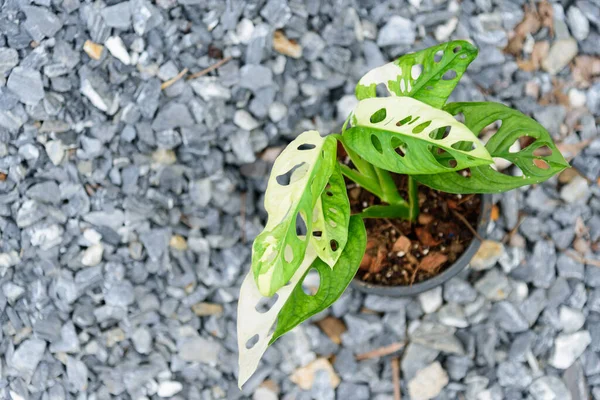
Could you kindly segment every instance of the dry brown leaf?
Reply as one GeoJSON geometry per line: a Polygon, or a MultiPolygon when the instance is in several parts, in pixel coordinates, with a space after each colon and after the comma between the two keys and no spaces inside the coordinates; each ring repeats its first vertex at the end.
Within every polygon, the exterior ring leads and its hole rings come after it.
{"type": "Polygon", "coordinates": [[[436,272],[442,264],[446,262],[448,258],[445,254],[437,252],[430,253],[422,259],[419,265],[419,269],[432,273],[436,272]]]}
{"type": "Polygon", "coordinates": [[[282,54],[296,59],[301,58],[302,54],[302,47],[295,41],[289,39],[285,36],[283,32],[279,31],[275,31],[273,38],[273,48],[278,52],[282,54]]]}
{"type": "Polygon", "coordinates": [[[415,230],[417,236],[421,244],[422,244],[429,247],[435,246],[441,243],[441,242],[433,238],[432,234],[430,233],[428,229],[421,227],[416,227],[415,230]]]}
{"type": "Polygon", "coordinates": [[[333,342],[337,344],[341,344],[341,336],[347,329],[344,323],[340,319],[333,317],[329,316],[321,320],[316,323],[319,327],[333,342]]]}
{"type": "Polygon", "coordinates": [[[537,9],[540,19],[541,25],[549,29],[552,36],[554,32],[554,10],[552,4],[545,0],[537,4],[537,9]]]}
{"type": "Polygon", "coordinates": [[[571,65],[571,69],[574,81],[580,86],[578,87],[586,88],[590,86],[593,78],[600,75],[600,57],[594,57],[585,55],[575,57],[573,64],[571,65]]]}
{"type": "Polygon", "coordinates": [[[201,317],[215,315],[220,315],[223,311],[223,306],[215,303],[210,303],[203,302],[192,305],[192,310],[196,315],[201,317]]]}
{"type": "Polygon", "coordinates": [[[520,69],[527,72],[531,72],[539,69],[541,65],[542,60],[547,56],[550,46],[548,41],[541,41],[535,43],[533,49],[530,59],[526,60],[517,60],[517,63],[520,69]]]}
{"type": "Polygon", "coordinates": [[[407,237],[402,235],[396,241],[393,246],[392,250],[395,252],[402,252],[406,253],[410,250],[411,242],[407,237]]]}
{"type": "Polygon", "coordinates": [[[528,35],[536,33],[543,26],[549,28],[552,33],[553,31],[553,9],[551,4],[544,0],[537,5],[537,10],[534,8],[526,7],[523,20],[515,27],[513,36],[510,39],[505,51],[519,58],[523,49],[525,39],[528,35]]]}

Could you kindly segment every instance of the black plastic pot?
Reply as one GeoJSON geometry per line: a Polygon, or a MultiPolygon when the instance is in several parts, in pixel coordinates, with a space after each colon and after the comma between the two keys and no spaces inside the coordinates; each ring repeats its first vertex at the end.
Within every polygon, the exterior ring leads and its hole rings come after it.
{"type": "MultiPolygon", "coordinates": [[[[457,259],[455,263],[438,275],[432,278],[422,282],[416,283],[410,286],[387,286],[368,283],[355,278],[351,282],[352,287],[365,293],[393,297],[398,297],[413,296],[429,290],[441,285],[456,275],[468,265],[479,248],[481,243],[479,239],[474,237],[464,253],[457,259]]],[[[482,195],[481,210],[477,227],[477,231],[480,237],[485,237],[487,226],[490,220],[492,204],[492,195],[482,195]]]]}

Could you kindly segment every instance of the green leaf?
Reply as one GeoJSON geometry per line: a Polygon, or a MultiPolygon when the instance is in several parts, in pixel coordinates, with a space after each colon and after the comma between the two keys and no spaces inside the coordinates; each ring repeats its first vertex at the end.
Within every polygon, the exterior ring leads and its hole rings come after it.
{"type": "Polygon", "coordinates": [[[362,218],[393,218],[410,219],[410,207],[407,205],[375,205],[369,207],[365,209],[358,215],[362,218]]]}
{"type": "Polygon", "coordinates": [[[338,164],[336,164],[328,183],[317,202],[313,214],[313,221],[312,234],[310,239],[320,259],[333,268],[346,245],[348,232],[348,226],[350,215],[350,205],[346,190],[346,185],[338,164]]]}
{"type": "Polygon", "coordinates": [[[262,233],[257,236],[253,244],[252,265],[253,274],[260,292],[266,296],[270,296],[289,281],[301,263],[304,256],[309,238],[296,233],[297,221],[302,219],[310,237],[313,218],[312,214],[316,203],[332,172],[336,161],[336,140],[331,137],[322,138],[316,130],[303,133],[288,145],[276,160],[268,182],[264,205],[268,215],[268,221],[262,233]]]}
{"type": "Polygon", "coordinates": [[[444,109],[454,115],[461,113],[465,116],[465,124],[474,132],[480,132],[489,125],[500,119],[501,123],[500,129],[488,140],[486,147],[492,157],[505,159],[516,165],[523,172],[523,176],[509,176],[497,171],[488,165],[470,168],[470,177],[465,174],[453,172],[435,175],[419,175],[413,176],[417,181],[435,189],[451,193],[497,193],[523,186],[542,182],[570,166],[555,145],[550,135],[540,124],[518,111],[498,103],[482,102],[449,103],[444,109]],[[535,138],[534,142],[517,152],[511,152],[510,148],[519,138],[525,136],[535,138]],[[551,155],[541,155],[545,152],[551,152],[551,155]],[[539,160],[537,166],[534,160],[539,160]]]}
{"type": "Polygon", "coordinates": [[[342,133],[344,143],[368,162],[379,168],[402,174],[441,173],[491,163],[492,159],[483,145],[467,127],[459,122],[449,113],[408,97],[384,97],[361,100],[354,110],[351,119],[352,126],[342,133]],[[465,149],[458,146],[467,142],[470,146],[465,149]],[[444,134],[441,138],[438,133],[443,130],[444,134]]]}
{"type": "Polygon", "coordinates": [[[350,218],[348,230],[348,242],[333,270],[318,258],[312,244],[308,245],[306,253],[302,263],[296,271],[288,284],[279,289],[274,296],[269,299],[261,295],[252,277],[252,272],[248,273],[242,284],[238,303],[237,334],[239,357],[239,366],[238,383],[240,387],[247,381],[257,368],[261,358],[268,346],[279,337],[307,319],[328,307],[339,298],[357,272],[366,248],[366,231],[361,217],[354,216],[350,218]],[[302,284],[308,273],[313,268],[317,270],[320,276],[320,286],[314,295],[306,295],[302,288],[302,284]],[[266,303],[270,305],[266,311],[261,305],[266,303]]]}
{"type": "Polygon", "coordinates": [[[356,95],[359,100],[376,97],[376,85],[384,84],[392,96],[406,96],[414,98],[437,108],[442,108],[448,98],[469,65],[477,56],[478,50],[468,42],[460,40],[437,45],[418,52],[404,55],[395,61],[374,69],[361,78],[356,88],[356,95]]]}
{"type": "Polygon", "coordinates": [[[275,331],[270,341],[270,345],[278,338],[312,316],[326,309],[340,297],[356,274],[366,249],[366,232],[362,218],[353,215],[350,219],[348,231],[348,242],[338,261],[333,269],[329,268],[322,260],[318,259],[314,261],[310,269],[306,272],[305,277],[311,269],[316,269],[320,276],[320,285],[315,295],[308,295],[303,291],[301,281],[296,286],[279,314],[275,331]]]}

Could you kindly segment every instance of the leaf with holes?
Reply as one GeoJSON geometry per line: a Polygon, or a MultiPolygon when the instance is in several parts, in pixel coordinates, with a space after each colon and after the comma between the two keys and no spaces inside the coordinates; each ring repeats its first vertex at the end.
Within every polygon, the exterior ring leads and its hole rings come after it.
{"type": "Polygon", "coordinates": [[[522,172],[523,176],[510,176],[497,171],[490,165],[473,167],[466,171],[452,172],[435,175],[418,175],[413,177],[419,182],[435,189],[452,193],[499,193],[519,187],[544,181],[563,170],[569,166],[554,143],[550,135],[540,124],[518,111],[497,103],[485,102],[477,102],[451,103],[444,108],[453,115],[462,113],[465,119],[465,123],[473,132],[480,133],[487,127],[497,121],[501,121],[501,125],[498,131],[493,134],[485,146],[492,157],[507,160],[517,166],[522,172]],[[518,151],[514,151],[513,145],[522,137],[528,137],[535,141],[518,151]]]}
{"type": "Polygon", "coordinates": [[[268,215],[268,220],[263,232],[257,236],[253,244],[252,269],[259,291],[266,296],[270,296],[287,283],[302,262],[312,227],[313,210],[333,170],[336,160],[336,140],[332,137],[322,138],[316,130],[303,133],[288,145],[275,161],[267,186],[264,205],[268,215]],[[304,225],[309,233],[305,235],[297,232],[297,222],[304,225]]]}
{"type": "Polygon", "coordinates": [[[377,167],[390,171],[403,174],[434,174],[492,163],[492,158],[477,137],[464,125],[459,122],[449,113],[408,97],[387,97],[366,99],[359,102],[350,118],[351,127],[342,132],[345,144],[367,161],[377,167]]]}
{"type": "Polygon", "coordinates": [[[337,163],[326,187],[317,201],[313,214],[313,220],[312,235],[310,239],[320,259],[333,268],[346,244],[348,233],[348,226],[350,215],[350,206],[345,183],[338,164],[337,163]]]}
{"type": "Polygon", "coordinates": [[[270,341],[271,344],[278,338],[312,316],[326,309],[340,297],[355,275],[366,250],[366,232],[362,218],[358,216],[351,216],[348,228],[348,242],[333,269],[319,259],[315,260],[305,275],[312,269],[316,269],[320,277],[320,286],[314,295],[307,295],[302,288],[301,283],[296,285],[292,293],[279,314],[275,331],[270,341]]]}
{"type": "Polygon", "coordinates": [[[266,350],[275,340],[307,319],[327,308],[340,297],[356,273],[358,269],[366,248],[366,233],[362,219],[356,215],[350,218],[348,228],[349,238],[347,244],[333,269],[318,258],[312,244],[308,245],[304,260],[293,276],[289,284],[279,289],[271,299],[265,299],[257,289],[250,272],[242,283],[238,305],[237,331],[239,355],[239,366],[238,383],[240,387],[245,383],[256,369],[262,356],[266,350]],[[319,287],[314,295],[305,295],[302,285],[308,274],[313,268],[319,273],[320,281],[319,287]],[[271,306],[266,310],[261,309],[261,304],[266,300],[270,300],[271,306]]]}
{"type": "Polygon", "coordinates": [[[356,88],[356,95],[359,100],[376,97],[376,86],[383,83],[392,96],[406,96],[414,98],[437,108],[442,108],[448,98],[469,65],[477,57],[478,49],[466,41],[459,40],[437,45],[418,52],[404,55],[395,61],[374,69],[370,71],[361,78],[356,88]]]}
{"type": "Polygon", "coordinates": [[[310,244],[304,256],[301,264],[292,277],[289,284],[282,287],[269,299],[272,304],[267,310],[260,309],[261,304],[265,299],[258,289],[254,280],[252,270],[247,274],[241,286],[238,304],[237,333],[239,360],[238,384],[240,388],[247,381],[257,368],[261,358],[269,345],[274,332],[273,328],[276,323],[281,310],[287,302],[296,286],[302,282],[307,272],[317,257],[316,253],[310,244]]]}

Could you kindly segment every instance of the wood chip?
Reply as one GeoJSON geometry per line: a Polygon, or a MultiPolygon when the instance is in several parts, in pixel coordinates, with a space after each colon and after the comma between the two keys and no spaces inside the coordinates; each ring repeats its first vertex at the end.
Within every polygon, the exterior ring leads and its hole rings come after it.
{"type": "Polygon", "coordinates": [[[445,254],[438,252],[431,252],[424,257],[421,261],[419,265],[419,269],[432,273],[436,272],[442,264],[446,262],[448,258],[445,254]]]}
{"type": "Polygon", "coordinates": [[[432,215],[424,213],[420,213],[418,217],[418,223],[421,225],[427,225],[431,223],[434,219],[434,218],[432,215]]]}
{"type": "Polygon", "coordinates": [[[274,32],[273,41],[273,48],[278,52],[282,54],[293,58],[298,59],[302,57],[302,48],[296,41],[288,39],[283,32],[278,30],[274,32]]]}
{"type": "Polygon", "coordinates": [[[359,354],[355,357],[357,361],[360,361],[368,359],[377,358],[383,357],[394,353],[404,348],[405,344],[404,342],[395,342],[395,343],[372,350],[371,351],[359,354]]]}
{"type": "Polygon", "coordinates": [[[418,228],[415,228],[415,232],[421,244],[425,246],[432,247],[437,245],[441,243],[441,241],[434,239],[432,235],[427,228],[420,227],[416,227],[418,228]]]}
{"type": "Polygon", "coordinates": [[[491,212],[491,218],[493,221],[497,221],[499,218],[500,212],[499,208],[495,203],[492,207],[491,212]]]}
{"type": "Polygon", "coordinates": [[[401,235],[396,241],[393,246],[393,251],[396,252],[402,252],[407,253],[410,249],[412,242],[405,236],[401,235]]]}
{"type": "Polygon", "coordinates": [[[219,304],[202,302],[193,305],[192,310],[196,315],[201,317],[214,315],[218,315],[222,314],[223,310],[223,306],[219,304]]]}
{"type": "Polygon", "coordinates": [[[340,319],[333,317],[329,316],[321,320],[316,323],[319,327],[333,342],[337,344],[341,344],[341,336],[347,329],[344,323],[340,319]]]}
{"type": "Polygon", "coordinates": [[[298,369],[290,376],[290,380],[299,386],[302,390],[309,390],[312,388],[314,381],[316,372],[320,370],[326,371],[328,373],[331,387],[336,388],[341,382],[339,377],[335,372],[330,362],[325,358],[318,358],[304,367],[298,369]]]}
{"type": "Polygon", "coordinates": [[[102,53],[105,47],[101,45],[88,40],[84,43],[83,49],[89,57],[95,60],[100,60],[102,53]]]}
{"type": "Polygon", "coordinates": [[[183,236],[179,235],[173,235],[170,240],[169,243],[170,247],[171,247],[178,250],[186,250],[188,247],[187,242],[183,236]]]}

